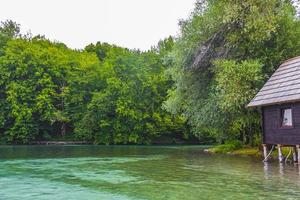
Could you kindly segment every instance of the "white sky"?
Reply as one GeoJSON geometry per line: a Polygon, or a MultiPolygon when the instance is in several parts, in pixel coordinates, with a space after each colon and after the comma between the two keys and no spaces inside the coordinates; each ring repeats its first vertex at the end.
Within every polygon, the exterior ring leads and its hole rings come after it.
{"type": "Polygon", "coordinates": [[[156,45],[159,40],[171,35],[175,35],[178,31],[178,20],[187,18],[193,8],[195,0],[1,0],[0,13],[0,22],[9,19],[14,20],[21,25],[23,33],[30,30],[33,35],[41,34],[52,40],[57,40],[63,42],[72,48],[80,49],[87,45],[98,41],[111,43],[130,48],[138,48],[142,50],[148,50],[152,45],[156,45]]]}

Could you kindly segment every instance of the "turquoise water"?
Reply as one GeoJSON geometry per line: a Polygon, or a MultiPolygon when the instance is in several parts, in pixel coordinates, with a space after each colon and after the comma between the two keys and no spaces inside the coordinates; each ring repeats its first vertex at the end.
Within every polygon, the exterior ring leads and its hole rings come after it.
{"type": "Polygon", "coordinates": [[[70,200],[75,199],[91,200],[95,199],[146,200],[179,200],[186,199],[190,200],[207,199],[300,199],[300,176],[298,166],[290,165],[280,165],[276,162],[265,165],[258,159],[220,155],[210,155],[203,152],[203,146],[168,146],[164,147],[152,146],[20,146],[2,146],[0,150],[0,199],[9,200],[56,199],[54,200],[66,199],[70,200]]]}

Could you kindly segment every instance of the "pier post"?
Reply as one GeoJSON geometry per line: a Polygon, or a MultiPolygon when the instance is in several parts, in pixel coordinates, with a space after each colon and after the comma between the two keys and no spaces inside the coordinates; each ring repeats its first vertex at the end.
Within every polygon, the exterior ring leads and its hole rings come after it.
{"type": "Polygon", "coordinates": [[[267,158],[268,152],[267,153],[268,149],[267,151],[267,145],[266,144],[262,144],[263,148],[263,150],[264,160],[262,161],[267,162],[267,158]]]}
{"type": "Polygon", "coordinates": [[[284,162],[284,158],[282,152],[282,145],[278,144],[277,146],[278,150],[278,158],[280,163],[283,163],[284,162]]]}
{"type": "Polygon", "coordinates": [[[297,155],[298,165],[300,161],[300,145],[296,145],[297,152],[298,156],[297,155]]]}
{"type": "Polygon", "coordinates": [[[293,159],[294,163],[298,162],[297,155],[297,148],[295,147],[293,147],[293,159]]]}

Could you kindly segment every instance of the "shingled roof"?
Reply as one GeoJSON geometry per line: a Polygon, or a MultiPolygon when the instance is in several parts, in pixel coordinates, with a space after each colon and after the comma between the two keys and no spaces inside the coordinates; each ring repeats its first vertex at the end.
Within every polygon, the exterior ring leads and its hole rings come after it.
{"type": "Polygon", "coordinates": [[[263,87],[251,101],[248,105],[248,107],[262,106],[285,103],[292,102],[300,101],[300,56],[293,58],[286,61],[282,64],[279,67],[266,83],[263,87]]]}

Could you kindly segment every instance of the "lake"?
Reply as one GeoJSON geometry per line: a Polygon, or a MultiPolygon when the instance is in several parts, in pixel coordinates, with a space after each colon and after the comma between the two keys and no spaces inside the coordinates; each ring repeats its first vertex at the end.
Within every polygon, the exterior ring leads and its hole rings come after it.
{"type": "Polygon", "coordinates": [[[226,155],[211,155],[203,152],[204,146],[97,146],[88,145],[84,146],[0,146],[0,200],[24,200],[69,199],[100,200],[104,199],[137,200],[171,200],[228,199],[300,199],[300,178],[298,166],[291,165],[279,165],[276,161],[265,165],[259,158],[242,157],[226,155]]]}

